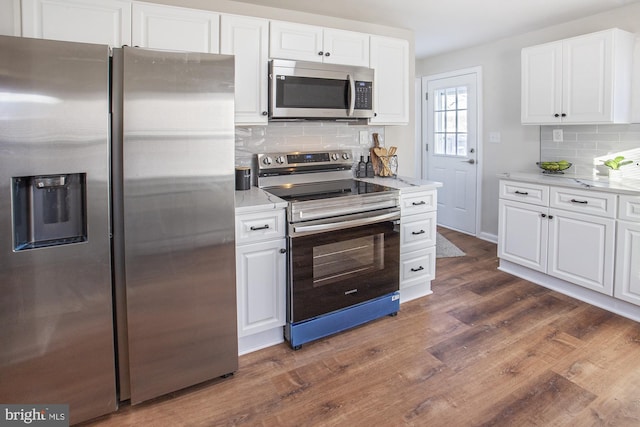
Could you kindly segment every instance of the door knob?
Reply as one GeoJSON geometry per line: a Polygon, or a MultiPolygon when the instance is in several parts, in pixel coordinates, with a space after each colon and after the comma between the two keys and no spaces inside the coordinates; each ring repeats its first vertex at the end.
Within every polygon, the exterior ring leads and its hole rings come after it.
{"type": "Polygon", "coordinates": [[[473,159],[467,159],[469,160],[464,160],[461,162],[465,162],[471,164],[475,164],[475,160],[473,159]]]}

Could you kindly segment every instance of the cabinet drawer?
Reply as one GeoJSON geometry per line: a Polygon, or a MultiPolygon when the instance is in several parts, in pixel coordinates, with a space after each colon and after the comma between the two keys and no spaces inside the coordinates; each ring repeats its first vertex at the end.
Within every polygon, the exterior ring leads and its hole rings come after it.
{"type": "Polygon", "coordinates": [[[611,218],[615,218],[617,197],[615,194],[556,187],[551,187],[550,196],[550,206],[556,208],[562,209],[574,212],[586,213],[603,217],[611,218]]]}
{"type": "Polygon", "coordinates": [[[410,216],[402,218],[400,223],[401,253],[434,246],[436,241],[436,211],[423,214],[410,216]]]}
{"type": "Polygon", "coordinates": [[[433,280],[435,276],[436,260],[436,251],[435,247],[434,247],[411,252],[401,256],[400,264],[400,288],[403,288],[433,280]]]}
{"type": "Polygon", "coordinates": [[[640,196],[619,195],[619,209],[618,218],[629,221],[633,221],[640,222],[640,196]]]}
{"type": "Polygon", "coordinates": [[[428,191],[404,194],[400,194],[401,215],[403,216],[435,211],[437,208],[437,190],[430,190],[428,191]]]}
{"type": "Polygon", "coordinates": [[[542,206],[548,206],[549,200],[549,186],[541,185],[503,180],[500,183],[500,192],[499,197],[503,199],[512,200],[542,206]]]}
{"type": "Polygon", "coordinates": [[[277,238],[281,238],[285,236],[285,209],[280,209],[267,212],[261,212],[236,215],[236,244],[240,244],[277,238]]]}

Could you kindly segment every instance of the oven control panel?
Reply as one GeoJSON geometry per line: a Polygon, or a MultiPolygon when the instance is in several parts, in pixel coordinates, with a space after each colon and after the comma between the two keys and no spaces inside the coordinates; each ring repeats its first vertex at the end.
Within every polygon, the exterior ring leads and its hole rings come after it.
{"type": "Polygon", "coordinates": [[[293,168],[309,166],[332,166],[353,165],[353,159],[350,151],[325,151],[323,152],[302,152],[280,153],[272,153],[258,154],[258,168],[261,170],[285,168],[293,168]]]}

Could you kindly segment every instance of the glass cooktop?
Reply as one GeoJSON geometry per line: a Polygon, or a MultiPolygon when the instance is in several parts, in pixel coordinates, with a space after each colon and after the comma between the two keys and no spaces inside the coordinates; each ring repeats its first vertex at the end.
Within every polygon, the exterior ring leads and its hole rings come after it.
{"type": "Polygon", "coordinates": [[[284,200],[291,202],[305,201],[347,196],[371,194],[398,190],[378,184],[349,179],[343,180],[327,181],[314,183],[296,184],[277,187],[266,188],[267,191],[284,200]]]}

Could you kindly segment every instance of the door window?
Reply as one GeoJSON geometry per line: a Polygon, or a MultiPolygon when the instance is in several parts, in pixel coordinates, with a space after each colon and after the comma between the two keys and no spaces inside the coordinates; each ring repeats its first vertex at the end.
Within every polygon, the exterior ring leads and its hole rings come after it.
{"type": "Polygon", "coordinates": [[[458,156],[467,157],[467,151],[468,124],[467,115],[467,86],[457,86],[438,89],[434,91],[434,155],[458,156]]]}

